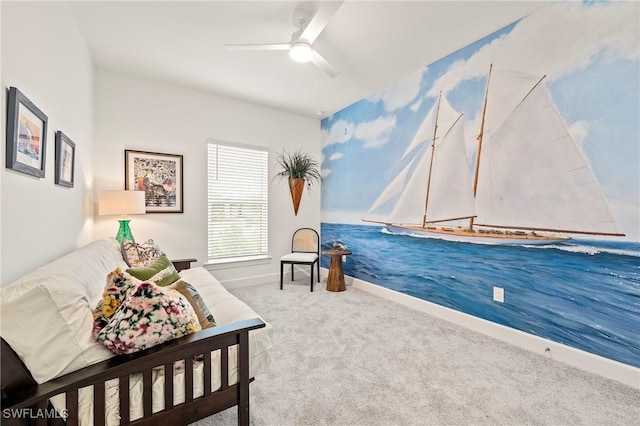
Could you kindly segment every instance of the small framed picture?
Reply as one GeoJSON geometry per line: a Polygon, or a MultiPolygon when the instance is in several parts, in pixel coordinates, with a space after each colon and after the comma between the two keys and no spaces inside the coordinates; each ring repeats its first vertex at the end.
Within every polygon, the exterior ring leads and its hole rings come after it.
{"type": "Polygon", "coordinates": [[[14,87],[9,88],[6,133],[6,168],[44,179],[45,173],[46,146],[48,117],[27,98],[24,94],[14,87]]]}
{"type": "Polygon", "coordinates": [[[125,150],[125,190],[145,191],[146,213],[183,213],[183,156],[179,155],[141,151],[125,150]]]}
{"type": "Polygon", "coordinates": [[[57,131],[55,137],[55,144],[56,148],[55,159],[55,184],[66,187],[73,188],[74,184],[75,158],[75,143],[68,138],[62,131],[57,131]]]}

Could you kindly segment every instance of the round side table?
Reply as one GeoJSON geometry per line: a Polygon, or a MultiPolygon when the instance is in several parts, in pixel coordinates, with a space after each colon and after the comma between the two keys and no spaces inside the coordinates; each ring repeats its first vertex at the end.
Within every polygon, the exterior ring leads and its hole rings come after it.
{"type": "Polygon", "coordinates": [[[322,250],[322,254],[331,256],[330,267],[329,269],[326,290],[328,291],[337,292],[345,291],[346,287],[343,269],[342,256],[350,255],[352,252],[348,250],[324,249],[326,250],[322,250]]]}

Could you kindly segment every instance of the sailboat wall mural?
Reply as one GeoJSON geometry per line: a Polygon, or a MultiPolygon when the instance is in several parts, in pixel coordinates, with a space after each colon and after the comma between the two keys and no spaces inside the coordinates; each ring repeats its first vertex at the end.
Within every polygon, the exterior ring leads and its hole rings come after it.
{"type": "Polygon", "coordinates": [[[322,242],[328,245],[340,240],[353,252],[343,267],[347,275],[635,367],[640,367],[640,125],[640,32],[638,20],[640,5],[636,2],[562,2],[552,4],[413,73],[392,86],[371,95],[323,120],[322,242]],[[504,304],[492,301],[493,287],[505,288],[504,304]]]}

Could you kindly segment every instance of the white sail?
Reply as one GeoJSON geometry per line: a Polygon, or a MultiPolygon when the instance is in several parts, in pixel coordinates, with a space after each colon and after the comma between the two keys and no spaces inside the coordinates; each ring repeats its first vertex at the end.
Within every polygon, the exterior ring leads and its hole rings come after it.
{"type": "Polygon", "coordinates": [[[438,102],[427,115],[405,153],[417,153],[418,159],[414,159],[383,192],[374,203],[369,212],[374,210],[398,194],[398,184],[405,183],[388,221],[394,223],[422,225],[425,213],[430,164],[434,163],[429,194],[429,205],[426,213],[427,219],[436,221],[474,215],[474,201],[471,192],[471,181],[468,171],[461,114],[454,110],[446,98],[442,95],[438,102]],[[405,176],[408,171],[411,175],[406,180],[405,176]],[[415,167],[411,170],[414,161],[418,161],[415,167]],[[432,162],[431,155],[435,155],[432,162]],[[431,148],[435,143],[435,149],[431,148]]]}
{"type": "Polygon", "coordinates": [[[414,161],[412,160],[396,177],[385,189],[379,196],[368,211],[369,214],[373,212],[392,199],[402,193],[407,175],[414,161]]]}
{"type": "Polygon", "coordinates": [[[472,192],[472,183],[467,164],[467,155],[465,147],[465,139],[463,129],[463,117],[459,114],[459,118],[436,145],[426,217],[428,221],[438,221],[455,218],[469,217],[475,214],[475,202],[472,192]]]}
{"type": "MultiPolygon", "coordinates": [[[[482,151],[478,182],[476,223],[526,229],[538,229],[608,233],[617,232],[606,202],[590,167],[569,134],[566,126],[543,84],[538,84],[513,111],[490,137],[484,140],[482,151]]],[[[491,116],[494,106],[489,100],[487,107],[487,117],[491,116]]]]}
{"type": "Polygon", "coordinates": [[[540,76],[519,72],[502,70],[493,68],[490,73],[488,90],[487,95],[487,111],[485,117],[485,123],[483,133],[484,137],[490,137],[493,133],[497,131],[505,120],[541,78],[540,76]]]}

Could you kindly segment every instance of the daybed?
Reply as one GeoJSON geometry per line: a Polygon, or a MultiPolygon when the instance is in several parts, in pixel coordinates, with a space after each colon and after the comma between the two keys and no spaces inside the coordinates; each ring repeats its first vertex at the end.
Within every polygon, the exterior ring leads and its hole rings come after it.
{"type": "Polygon", "coordinates": [[[237,405],[239,424],[249,424],[249,384],[255,376],[267,370],[273,330],[252,309],[229,293],[207,270],[201,267],[179,271],[182,279],[195,287],[213,314],[216,326],[128,355],[115,355],[92,337],[93,310],[101,297],[107,274],[119,267],[127,269],[117,242],[111,238],[93,242],[30,273],[1,290],[1,354],[2,424],[23,423],[28,419],[43,424],[91,425],[160,424],[185,424],[237,405]]]}

